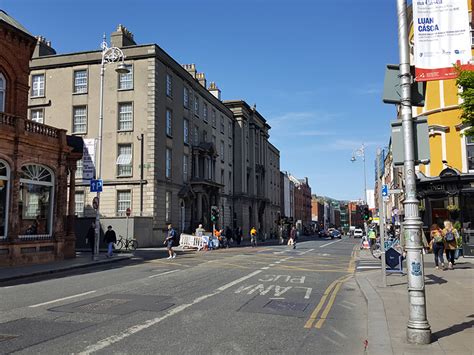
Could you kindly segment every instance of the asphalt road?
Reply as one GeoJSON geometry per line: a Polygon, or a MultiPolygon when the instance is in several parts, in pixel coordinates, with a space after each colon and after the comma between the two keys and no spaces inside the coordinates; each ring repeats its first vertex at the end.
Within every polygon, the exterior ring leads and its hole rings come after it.
{"type": "Polygon", "coordinates": [[[360,242],[351,239],[333,240],[318,239],[298,244],[297,250],[284,246],[267,246],[236,248],[206,252],[179,253],[175,260],[166,260],[162,251],[141,251],[137,253],[140,258],[111,266],[61,274],[0,285],[0,353],[59,354],[117,353],[122,354],[300,354],[330,353],[339,354],[363,354],[367,330],[367,305],[353,277],[355,266],[354,253],[360,242]]]}

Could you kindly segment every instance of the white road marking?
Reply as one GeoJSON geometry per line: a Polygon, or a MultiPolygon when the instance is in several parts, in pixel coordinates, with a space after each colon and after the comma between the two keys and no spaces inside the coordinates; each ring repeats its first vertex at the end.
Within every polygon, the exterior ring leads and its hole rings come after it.
{"type": "Polygon", "coordinates": [[[270,268],[268,267],[262,267],[261,270],[267,270],[270,268]]]}
{"type": "Polygon", "coordinates": [[[351,306],[356,306],[356,304],[354,303],[352,303],[348,301],[345,300],[340,303],[343,303],[347,304],[351,306]]]}
{"type": "Polygon", "coordinates": [[[334,327],[330,326],[331,330],[335,333],[341,337],[345,339],[347,339],[347,336],[336,329],[334,327]]]}
{"type": "Polygon", "coordinates": [[[357,269],[376,269],[380,268],[380,266],[358,266],[357,269]]]}
{"type": "Polygon", "coordinates": [[[281,300],[286,298],[283,297],[273,297],[268,299],[272,300],[281,300]]]}
{"type": "Polygon", "coordinates": [[[275,264],[280,264],[282,262],[280,261],[276,261],[275,264]]]}
{"type": "Polygon", "coordinates": [[[121,333],[109,337],[101,340],[95,344],[89,346],[83,351],[78,354],[83,355],[94,353],[122,340],[134,334],[151,327],[174,315],[179,313],[196,304],[211,297],[221,293],[223,291],[235,285],[260,273],[261,273],[261,270],[257,270],[248,275],[222,286],[213,292],[199,297],[195,299],[190,303],[184,304],[176,307],[170,310],[163,316],[152,319],[140,324],[130,327],[121,333]]]}
{"type": "Polygon", "coordinates": [[[149,278],[153,278],[168,274],[173,273],[181,270],[172,270],[170,271],[164,272],[162,273],[149,276],[147,277],[149,278]]]}
{"type": "Polygon", "coordinates": [[[275,266],[275,264],[269,264],[269,267],[275,266]]]}
{"type": "Polygon", "coordinates": [[[335,241],[325,244],[324,244],[318,247],[322,248],[335,243],[340,242],[343,240],[341,239],[336,241],[335,241]]]}
{"type": "Polygon", "coordinates": [[[309,249],[309,250],[302,252],[299,253],[299,255],[303,255],[310,252],[314,250],[315,249],[309,249]]]}
{"type": "Polygon", "coordinates": [[[86,295],[91,294],[96,292],[96,290],[92,291],[91,291],[83,293],[70,296],[54,300],[38,304],[28,306],[30,307],[28,308],[34,308],[62,301],[70,299],[75,298],[86,295]]]}

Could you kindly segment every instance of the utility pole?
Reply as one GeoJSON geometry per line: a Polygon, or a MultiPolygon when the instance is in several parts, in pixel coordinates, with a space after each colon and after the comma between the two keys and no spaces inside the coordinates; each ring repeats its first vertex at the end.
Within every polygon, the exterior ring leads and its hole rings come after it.
{"type": "Polygon", "coordinates": [[[379,147],[377,150],[377,175],[379,198],[379,226],[380,234],[381,256],[381,260],[382,282],[382,286],[387,287],[386,272],[385,243],[385,213],[384,198],[382,192],[383,179],[380,167],[383,162],[382,159],[382,155],[379,147]]]}
{"type": "Polygon", "coordinates": [[[140,150],[141,152],[140,158],[141,156],[140,167],[140,216],[143,216],[143,196],[144,190],[143,192],[144,174],[144,135],[143,133],[137,138],[140,142],[141,146],[140,150]]]}
{"type": "Polygon", "coordinates": [[[404,234],[400,238],[405,238],[407,254],[407,265],[409,308],[409,319],[407,325],[407,342],[415,344],[430,344],[431,330],[427,319],[422,246],[421,230],[422,224],[418,208],[419,202],[416,197],[416,190],[414,136],[410,88],[412,79],[410,68],[410,58],[408,37],[407,0],[397,0],[400,71],[400,83],[401,95],[400,114],[402,122],[404,142],[404,160],[405,190],[404,209],[405,213],[404,234]]]}

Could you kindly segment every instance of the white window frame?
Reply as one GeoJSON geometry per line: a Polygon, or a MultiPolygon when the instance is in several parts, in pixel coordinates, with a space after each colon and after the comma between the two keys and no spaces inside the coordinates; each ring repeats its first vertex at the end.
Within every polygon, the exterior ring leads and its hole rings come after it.
{"type": "Polygon", "coordinates": [[[133,144],[131,143],[120,143],[117,147],[117,160],[119,160],[121,155],[122,156],[126,156],[130,155],[130,157],[129,164],[122,164],[122,163],[118,161],[116,162],[117,168],[117,177],[129,177],[133,176],[133,144]],[[129,155],[128,153],[126,150],[129,150],[129,155]]]}
{"type": "Polygon", "coordinates": [[[167,179],[171,179],[171,173],[172,165],[171,167],[172,161],[172,151],[170,148],[166,148],[166,155],[165,159],[166,159],[165,165],[166,169],[165,172],[165,176],[167,179]]]}
{"type": "Polygon", "coordinates": [[[167,74],[166,77],[166,95],[171,98],[172,98],[173,94],[172,96],[172,76],[169,74],[167,74]]]}
{"type": "Polygon", "coordinates": [[[39,123],[44,124],[44,109],[31,109],[30,112],[30,119],[35,122],[39,123]],[[42,117],[39,117],[40,116],[42,117]]]}
{"type": "Polygon", "coordinates": [[[183,141],[185,144],[189,144],[189,120],[185,119],[183,121],[183,141]]]}
{"type": "Polygon", "coordinates": [[[133,65],[131,64],[125,64],[125,67],[130,71],[127,73],[119,73],[118,76],[118,90],[133,90],[134,86],[134,81],[133,83],[134,78],[133,65]]]}
{"type": "Polygon", "coordinates": [[[184,87],[183,90],[183,106],[188,109],[189,109],[189,89],[186,87],[184,87]]]}
{"type": "Polygon", "coordinates": [[[11,172],[9,164],[5,161],[1,159],[0,160],[0,166],[4,167],[6,172],[5,175],[0,175],[0,181],[2,181],[2,186],[6,186],[6,192],[5,215],[5,227],[3,231],[0,231],[0,240],[2,239],[6,239],[8,232],[9,211],[10,191],[11,187],[9,186],[11,185],[10,180],[10,174],[11,172]]]}
{"type": "Polygon", "coordinates": [[[72,114],[73,114],[72,134],[86,134],[87,132],[87,106],[85,105],[80,105],[76,106],[73,106],[73,110],[72,114]],[[75,111],[83,108],[84,109],[85,115],[77,116],[75,111]],[[84,117],[84,123],[76,123],[76,119],[80,117],[84,117]],[[85,127],[83,131],[80,131],[75,128],[80,125],[81,127],[83,126],[85,127]]]}
{"type": "Polygon", "coordinates": [[[76,164],[75,179],[78,180],[83,180],[83,159],[79,159],[76,164]]]}
{"type": "Polygon", "coordinates": [[[132,207],[132,190],[130,189],[125,189],[123,190],[117,190],[117,194],[116,199],[117,202],[116,209],[117,216],[124,216],[127,209],[132,207]],[[127,195],[128,193],[129,197],[127,200],[127,195]]]}
{"type": "Polygon", "coordinates": [[[0,72],[0,112],[5,112],[6,94],[6,79],[4,75],[0,72]]]}
{"type": "Polygon", "coordinates": [[[187,181],[188,179],[188,169],[189,159],[187,154],[183,154],[183,181],[187,181]]]}
{"type": "Polygon", "coordinates": [[[77,69],[79,70],[74,70],[73,75],[73,93],[76,94],[83,94],[88,92],[88,73],[87,69],[77,69]],[[77,77],[79,76],[76,75],[80,73],[85,73],[85,76],[77,77]]]}
{"type": "Polygon", "coordinates": [[[34,74],[32,75],[31,96],[32,98],[39,97],[44,97],[45,95],[45,74],[34,74]],[[40,79],[40,78],[43,80],[36,81],[36,79],[40,79]]]}
{"type": "Polygon", "coordinates": [[[172,137],[172,119],[173,113],[172,115],[172,110],[168,109],[166,109],[166,134],[170,137],[172,137]]]}
{"type": "Polygon", "coordinates": [[[166,191],[165,194],[165,220],[167,223],[171,221],[171,202],[172,198],[171,193],[170,191],[166,191]]]}
{"type": "Polygon", "coordinates": [[[77,215],[78,217],[82,217],[84,216],[85,198],[84,200],[85,195],[84,191],[75,191],[75,215],[77,215]],[[81,199],[78,199],[78,196],[82,196],[81,199]]]}
{"type": "Polygon", "coordinates": [[[133,102],[121,102],[119,103],[118,104],[118,131],[133,131],[134,121],[134,107],[133,102]],[[129,108],[129,111],[124,111],[125,108],[129,108]]]}

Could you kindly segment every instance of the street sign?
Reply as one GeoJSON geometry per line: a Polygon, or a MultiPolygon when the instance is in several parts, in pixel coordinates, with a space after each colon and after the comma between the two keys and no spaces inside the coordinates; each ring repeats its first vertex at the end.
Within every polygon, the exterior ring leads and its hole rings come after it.
{"type": "Polygon", "coordinates": [[[389,192],[387,193],[392,194],[398,194],[404,192],[400,189],[391,189],[387,191],[389,192]]]}
{"type": "Polygon", "coordinates": [[[385,183],[383,186],[382,184],[382,196],[384,197],[388,196],[388,187],[385,183]]]}
{"type": "Polygon", "coordinates": [[[131,210],[132,209],[128,208],[126,210],[126,215],[128,218],[131,214],[131,210]]]}
{"type": "Polygon", "coordinates": [[[102,178],[97,180],[91,180],[90,185],[90,192],[102,192],[103,182],[102,178]]]}
{"type": "Polygon", "coordinates": [[[97,210],[99,206],[99,201],[98,197],[94,197],[92,203],[93,208],[97,210]]]}

